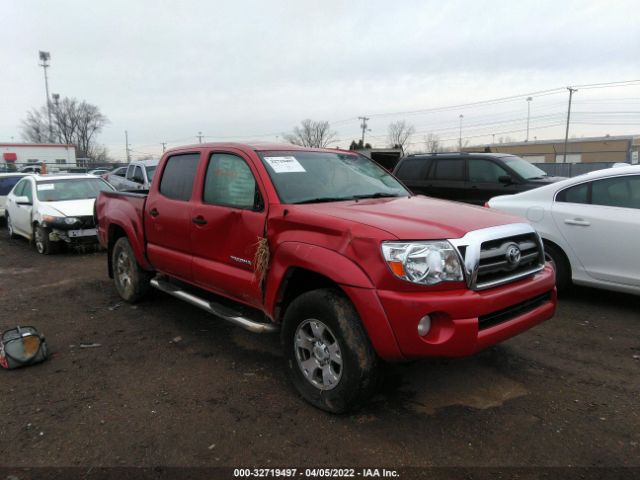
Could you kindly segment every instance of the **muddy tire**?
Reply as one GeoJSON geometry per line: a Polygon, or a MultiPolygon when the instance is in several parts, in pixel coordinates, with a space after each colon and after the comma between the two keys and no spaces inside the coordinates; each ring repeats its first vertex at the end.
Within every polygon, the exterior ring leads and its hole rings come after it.
{"type": "Polygon", "coordinates": [[[59,242],[52,242],[49,238],[49,229],[36,224],[33,228],[33,244],[36,250],[40,254],[47,255],[54,254],[60,251],[60,247],[59,242]]]}
{"type": "Polygon", "coordinates": [[[11,219],[9,215],[10,214],[6,214],[5,221],[8,234],[10,239],[14,239],[18,237],[13,228],[12,220],[11,219]]]}
{"type": "Polygon", "coordinates": [[[150,288],[151,273],[142,269],[136,260],[135,255],[129,242],[126,237],[121,237],[116,242],[112,250],[112,263],[114,283],[117,290],[122,299],[129,303],[136,303],[145,297],[150,288]]]}
{"type": "Polygon", "coordinates": [[[556,273],[556,286],[558,291],[563,291],[571,284],[571,267],[565,255],[559,248],[547,243],[544,244],[545,256],[545,260],[551,263],[556,273]]]}
{"type": "Polygon", "coordinates": [[[356,311],[350,301],[339,291],[332,289],[318,289],[303,294],[293,300],[285,312],[281,331],[287,373],[294,386],[306,401],[323,410],[334,413],[343,413],[357,409],[372,395],[375,390],[379,373],[377,357],[356,311]]]}

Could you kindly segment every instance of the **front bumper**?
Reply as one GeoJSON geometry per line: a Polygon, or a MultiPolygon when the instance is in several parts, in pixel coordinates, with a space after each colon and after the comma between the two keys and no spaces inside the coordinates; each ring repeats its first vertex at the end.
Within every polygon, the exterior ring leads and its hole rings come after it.
{"type": "Polygon", "coordinates": [[[459,357],[466,356],[512,337],[552,317],[556,309],[557,297],[555,286],[555,275],[551,266],[546,265],[544,269],[531,277],[495,288],[479,291],[465,289],[439,292],[405,292],[378,290],[378,296],[403,357],[410,359],[426,357],[459,357]],[[418,336],[417,325],[421,318],[428,314],[432,319],[430,332],[424,337],[418,336]]]}

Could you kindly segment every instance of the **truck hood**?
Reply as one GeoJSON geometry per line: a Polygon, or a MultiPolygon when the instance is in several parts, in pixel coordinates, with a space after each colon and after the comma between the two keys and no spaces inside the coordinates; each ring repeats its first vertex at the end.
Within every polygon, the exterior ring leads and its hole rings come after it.
{"type": "Polygon", "coordinates": [[[303,206],[317,214],[363,224],[380,229],[399,239],[406,240],[459,238],[471,231],[506,224],[523,222],[521,218],[481,207],[455,202],[436,199],[419,195],[408,197],[386,198],[339,202],[311,204],[303,206]]]}
{"type": "Polygon", "coordinates": [[[47,210],[53,209],[55,212],[59,212],[59,214],[52,212],[50,213],[56,215],[62,214],[62,216],[72,217],[81,216],[89,216],[93,215],[93,207],[96,199],[80,199],[78,200],[74,200],[51,202],[41,202],[42,212],[48,214],[47,210]]]}

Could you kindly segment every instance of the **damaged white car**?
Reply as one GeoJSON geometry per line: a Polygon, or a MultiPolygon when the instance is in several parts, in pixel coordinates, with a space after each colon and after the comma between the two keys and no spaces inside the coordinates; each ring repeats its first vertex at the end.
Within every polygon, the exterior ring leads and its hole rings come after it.
{"type": "Polygon", "coordinates": [[[22,236],[32,241],[37,251],[42,254],[55,253],[62,244],[78,245],[97,242],[96,229],[93,214],[95,199],[100,191],[115,189],[105,181],[92,175],[78,174],[75,175],[35,175],[26,177],[19,181],[7,197],[5,216],[8,232],[11,237],[22,236]]]}

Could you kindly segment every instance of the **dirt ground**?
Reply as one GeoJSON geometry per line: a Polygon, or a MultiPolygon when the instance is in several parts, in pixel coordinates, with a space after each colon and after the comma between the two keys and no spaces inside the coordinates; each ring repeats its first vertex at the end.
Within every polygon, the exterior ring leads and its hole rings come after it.
{"type": "Polygon", "coordinates": [[[24,240],[9,240],[4,228],[0,236],[0,328],[33,324],[46,334],[52,357],[41,365],[0,373],[0,465],[14,467],[119,466],[260,467],[313,466],[460,467],[640,467],[640,298],[578,287],[562,297],[556,318],[536,328],[468,359],[423,361],[386,367],[387,379],[383,389],[360,413],[336,417],[315,409],[300,399],[284,377],[278,335],[253,335],[157,291],[149,300],[134,307],[121,302],[108,278],[105,253],[67,253],[42,257],[24,240]],[[82,344],[100,344],[93,348],[82,348],[82,344]]]}

